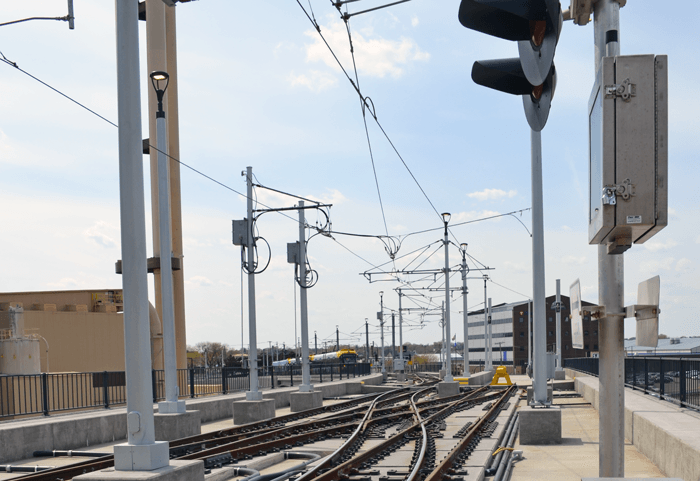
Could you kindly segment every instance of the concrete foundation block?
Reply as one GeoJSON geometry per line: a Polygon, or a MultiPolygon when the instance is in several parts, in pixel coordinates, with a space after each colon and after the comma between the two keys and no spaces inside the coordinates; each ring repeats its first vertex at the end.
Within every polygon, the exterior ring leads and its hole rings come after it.
{"type": "Polygon", "coordinates": [[[134,445],[126,443],[114,445],[114,468],[118,471],[122,472],[135,471],[152,471],[169,465],[169,443],[165,441],[157,441],[153,444],[141,445],[134,445]]]}
{"type": "Polygon", "coordinates": [[[533,408],[528,406],[520,409],[519,414],[519,439],[521,445],[538,445],[561,444],[562,420],[560,408],[556,407],[544,408],[533,408]]]}
{"type": "Polygon", "coordinates": [[[404,373],[399,373],[401,372],[397,373],[397,381],[400,382],[405,382],[406,380],[406,374],[404,373]]]}
{"type": "Polygon", "coordinates": [[[446,374],[446,370],[445,369],[441,369],[440,371],[439,369],[439,378],[443,380],[446,374]]]}
{"type": "Polygon", "coordinates": [[[491,370],[489,371],[485,371],[474,374],[469,377],[469,386],[481,386],[488,385],[492,382],[494,373],[495,371],[491,370]]]}
{"type": "Polygon", "coordinates": [[[437,384],[438,390],[438,397],[440,398],[452,396],[459,394],[459,382],[446,382],[444,381],[437,384]]]}
{"type": "Polygon", "coordinates": [[[304,411],[320,407],[323,405],[323,396],[321,391],[313,391],[311,392],[294,392],[290,394],[290,408],[291,412],[297,412],[304,411]]]}
{"type": "Polygon", "coordinates": [[[565,371],[561,370],[555,370],[554,375],[554,380],[564,380],[566,379],[566,375],[565,371]]]}
{"type": "Polygon", "coordinates": [[[183,413],[161,413],[159,409],[159,413],[154,414],[155,436],[158,441],[170,441],[199,434],[201,433],[201,419],[199,411],[187,411],[183,413]]]}
{"type": "MultiPolygon", "coordinates": [[[[547,401],[551,403],[553,399],[553,393],[552,386],[547,385],[547,401]]],[[[533,394],[533,392],[532,387],[528,387],[527,390],[527,405],[529,406],[532,400],[533,394]]]]}
{"type": "Polygon", "coordinates": [[[184,461],[172,460],[169,465],[158,469],[147,471],[120,471],[110,468],[81,475],[73,478],[76,481],[174,481],[204,481],[204,465],[202,461],[184,461]]]}
{"type": "Polygon", "coordinates": [[[275,401],[271,399],[258,401],[239,401],[233,403],[233,421],[235,425],[241,425],[273,418],[275,415],[275,401]]]}

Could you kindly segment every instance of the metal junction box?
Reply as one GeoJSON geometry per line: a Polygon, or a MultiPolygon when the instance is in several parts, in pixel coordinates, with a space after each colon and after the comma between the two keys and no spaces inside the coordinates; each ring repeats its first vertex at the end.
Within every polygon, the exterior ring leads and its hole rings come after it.
{"type": "Polygon", "coordinates": [[[619,254],[631,247],[632,243],[644,243],[667,225],[668,171],[668,80],[666,55],[636,55],[603,58],[589,103],[589,244],[608,244],[608,254],[619,254]]]}

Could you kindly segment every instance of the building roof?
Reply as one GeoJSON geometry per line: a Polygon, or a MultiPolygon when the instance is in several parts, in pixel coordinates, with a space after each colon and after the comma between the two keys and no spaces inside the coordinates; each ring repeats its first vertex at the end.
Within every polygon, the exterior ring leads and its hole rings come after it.
{"type": "Polygon", "coordinates": [[[637,346],[635,338],[624,340],[624,349],[627,351],[645,351],[643,352],[654,351],[672,352],[679,351],[689,351],[691,350],[700,352],[700,337],[692,337],[690,338],[676,338],[658,339],[658,347],[642,346],[637,346]]]}

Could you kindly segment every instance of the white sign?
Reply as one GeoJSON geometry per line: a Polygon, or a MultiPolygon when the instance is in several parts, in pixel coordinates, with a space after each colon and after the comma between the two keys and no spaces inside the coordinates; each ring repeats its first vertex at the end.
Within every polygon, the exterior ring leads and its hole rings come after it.
{"type": "Polygon", "coordinates": [[[660,277],[656,276],[643,282],[638,285],[638,291],[637,304],[642,305],[646,305],[657,306],[652,315],[637,315],[636,345],[640,346],[657,347],[658,343],[659,322],[658,309],[660,298],[660,277]]]}
{"type": "Polygon", "coordinates": [[[584,349],[584,344],[582,317],[582,308],[580,282],[578,278],[570,287],[570,299],[571,317],[572,347],[578,349],[584,349]]]}

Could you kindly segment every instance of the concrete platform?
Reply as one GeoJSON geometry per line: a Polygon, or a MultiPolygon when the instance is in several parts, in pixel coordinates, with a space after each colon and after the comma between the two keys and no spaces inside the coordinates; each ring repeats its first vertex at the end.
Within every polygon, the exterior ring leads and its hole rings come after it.
{"type": "Polygon", "coordinates": [[[152,444],[137,445],[125,443],[114,446],[114,468],[119,471],[151,471],[168,465],[169,457],[169,444],[164,441],[156,441],[152,444]]]}
{"type": "MultiPolygon", "coordinates": [[[[599,450],[598,412],[590,405],[580,404],[586,400],[579,398],[554,398],[562,413],[562,443],[555,445],[519,445],[517,438],[514,449],[523,451],[524,458],[514,464],[511,481],[549,480],[556,481],[581,481],[582,478],[597,477],[599,472],[598,460],[599,450]]],[[[626,442],[624,447],[625,465],[625,474],[627,478],[663,478],[669,473],[664,473],[630,443],[626,442]]]]}
{"type": "Polygon", "coordinates": [[[310,392],[296,392],[290,394],[290,406],[291,412],[299,412],[319,407],[323,405],[323,397],[321,391],[314,391],[310,392]]]}
{"type": "Polygon", "coordinates": [[[112,468],[81,475],[73,478],[76,481],[140,481],[144,480],[155,481],[204,481],[204,465],[203,461],[182,461],[172,460],[168,466],[151,471],[118,471],[112,468]]]}
{"type": "MultiPolygon", "coordinates": [[[[688,480],[700,480],[700,412],[682,408],[670,402],[657,399],[651,395],[625,388],[625,436],[640,452],[646,456],[667,475],[688,480]]],[[[576,390],[597,409],[599,400],[599,383],[597,378],[566,369],[567,375],[575,378],[576,390]]]]}
{"type": "Polygon", "coordinates": [[[520,424],[519,437],[519,443],[522,445],[537,445],[560,444],[562,439],[562,424],[561,409],[557,407],[543,408],[535,408],[527,406],[521,408],[519,412],[519,420],[520,424]]]}
{"type": "Polygon", "coordinates": [[[459,394],[459,383],[454,381],[450,382],[443,381],[437,384],[438,392],[438,397],[442,398],[452,396],[459,394]]]}
{"type": "Polygon", "coordinates": [[[160,441],[170,441],[199,434],[201,433],[201,417],[199,411],[187,411],[183,413],[154,413],[155,438],[160,441]]]}
{"type": "Polygon", "coordinates": [[[271,399],[265,399],[258,401],[241,401],[233,402],[233,423],[237,425],[246,424],[269,419],[275,417],[275,401],[271,399]]]}
{"type": "Polygon", "coordinates": [[[554,380],[565,380],[566,378],[566,376],[565,371],[561,370],[555,370],[555,373],[554,380]]]}

